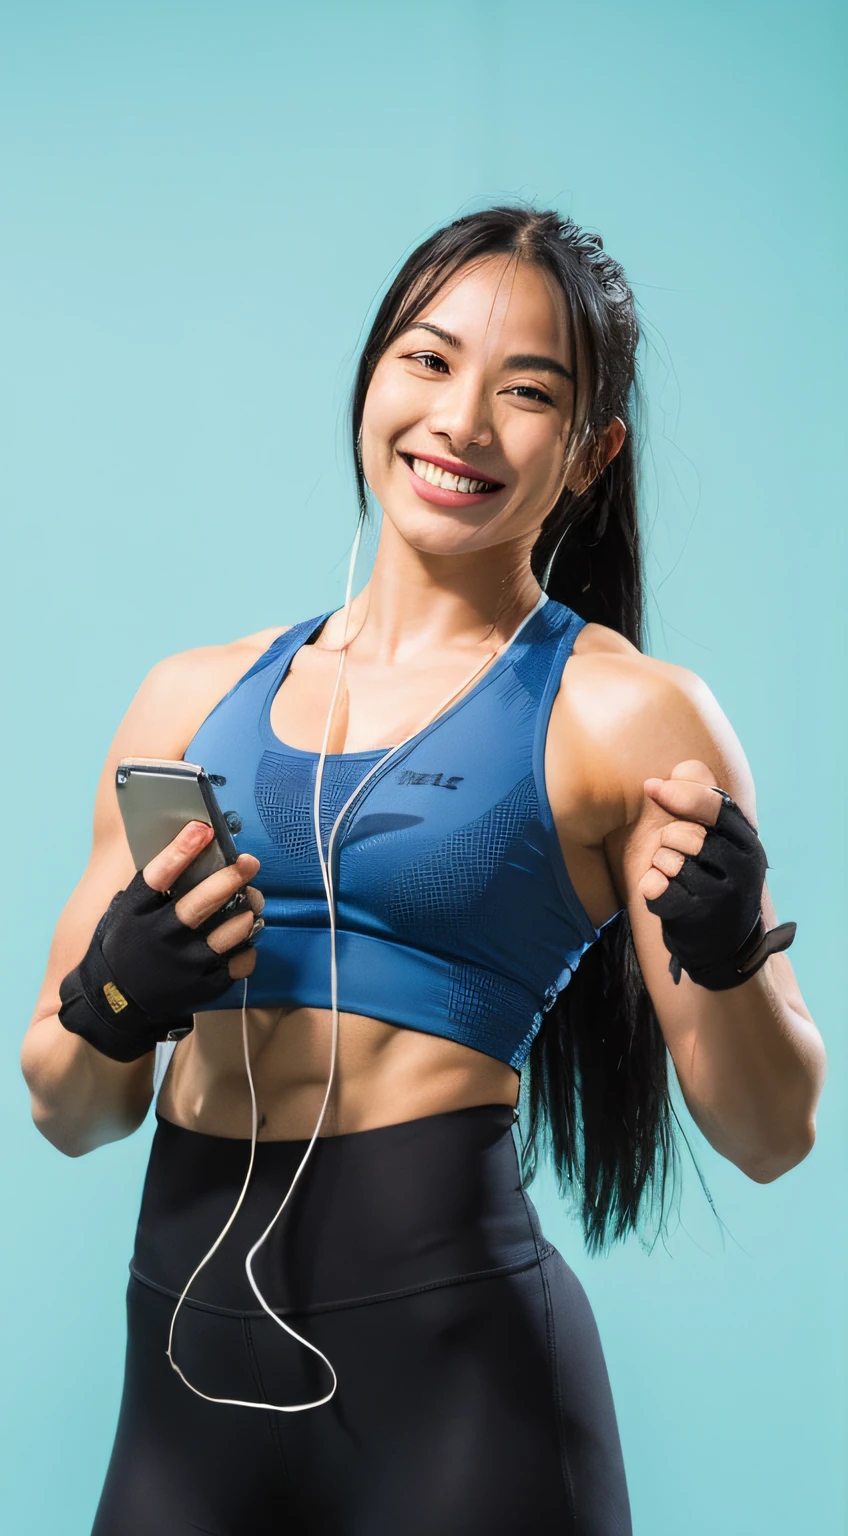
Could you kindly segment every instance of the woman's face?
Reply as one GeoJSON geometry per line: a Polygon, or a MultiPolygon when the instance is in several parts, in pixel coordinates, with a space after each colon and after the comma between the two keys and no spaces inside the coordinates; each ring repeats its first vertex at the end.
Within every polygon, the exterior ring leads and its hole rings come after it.
{"type": "Polygon", "coordinates": [[[513,540],[532,542],[565,482],[565,456],[574,405],[573,361],[564,299],[539,267],[497,255],[461,271],[381,357],[367,391],[362,422],[362,453],[365,478],[387,517],[408,544],[428,554],[464,553],[513,540]],[[440,473],[439,464],[456,474],[440,473]]]}

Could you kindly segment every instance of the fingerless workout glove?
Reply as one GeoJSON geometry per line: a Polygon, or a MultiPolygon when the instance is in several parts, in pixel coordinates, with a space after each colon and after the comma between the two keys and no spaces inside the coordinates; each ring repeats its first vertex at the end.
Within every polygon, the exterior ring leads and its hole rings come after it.
{"type": "Polygon", "coordinates": [[[658,897],[645,902],[649,910],[661,918],[663,938],[672,958],[668,967],[677,985],[683,969],[696,984],[711,990],[725,990],[740,985],[759,970],[771,954],[787,949],[795,938],[796,924],[791,921],[767,931],[761,913],[762,891],[768,862],[756,832],[732,798],[724,790],[716,790],[724,800],[715,825],[708,829],[701,849],[697,855],[686,855],[679,873],[669,879],[667,889],[658,897]]]}
{"type": "Polygon", "coordinates": [[[66,1029],[81,1036],[101,1053],[117,1061],[130,1062],[153,1050],[160,1040],[181,1038],[192,1030],[195,1009],[223,994],[230,985],[229,960],[234,950],[218,955],[205,940],[222,918],[218,912],[195,930],[177,919],[173,899],[148,887],[140,871],[125,890],[117,894],[97,926],[84,959],[61,983],[59,1019],[66,1029]]]}

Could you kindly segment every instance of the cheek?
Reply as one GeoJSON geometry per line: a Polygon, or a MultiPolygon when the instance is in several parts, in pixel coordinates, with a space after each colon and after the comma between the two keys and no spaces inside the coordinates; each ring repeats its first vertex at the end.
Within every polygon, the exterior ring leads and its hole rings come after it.
{"type": "Polygon", "coordinates": [[[540,418],[535,418],[532,427],[524,427],[518,442],[514,459],[521,483],[527,497],[556,498],[564,480],[564,441],[558,429],[540,418]]]}
{"type": "Polygon", "coordinates": [[[402,431],[411,422],[417,420],[420,410],[416,381],[403,374],[381,374],[379,364],[366,395],[363,419],[363,433],[371,436],[375,448],[379,448],[379,440],[385,442],[402,431]]]}

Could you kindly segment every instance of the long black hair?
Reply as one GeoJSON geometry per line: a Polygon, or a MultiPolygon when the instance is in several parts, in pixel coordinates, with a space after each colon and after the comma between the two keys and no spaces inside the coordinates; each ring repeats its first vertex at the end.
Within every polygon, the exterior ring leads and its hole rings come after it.
{"type": "MultiPolygon", "coordinates": [[[[425,239],[407,258],[381,302],[361,355],[349,409],[360,517],[367,517],[367,493],[359,445],[366,393],[377,363],[406,325],[423,311],[459,269],[499,253],[537,266],[554,280],[566,299],[578,385],[566,456],[591,471],[598,467],[601,432],[616,415],[628,430],[622,449],[582,492],[565,488],[546,517],[531,555],[531,569],[549,595],[586,619],[612,627],[641,649],[643,644],[643,576],[637,510],[637,452],[634,444],[639,402],[636,356],[639,332],[634,298],[621,266],[605,252],[601,238],[555,212],[508,204],[463,216],[425,239]]],[[[596,1252],[632,1232],[650,1202],[663,1218],[669,1181],[674,1184],[677,1154],[664,1039],[639,969],[626,911],[605,925],[543,1021],[523,1072],[521,1090],[522,1179],[529,1185],[544,1153],[551,1157],[561,1191],[578,1192],[585,1242],[596,1252]]]]}

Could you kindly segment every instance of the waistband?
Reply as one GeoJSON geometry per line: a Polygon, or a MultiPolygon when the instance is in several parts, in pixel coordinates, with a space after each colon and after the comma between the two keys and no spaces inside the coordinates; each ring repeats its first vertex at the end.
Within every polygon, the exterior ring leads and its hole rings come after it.
{"type": "MultiPolygon", "coordinates": [[[[511,1107],[484,1104],[363,1131],[318,1139],[284,1213],[253,1263],[255,1279],[272,1309],[281,1314],[314,1312],[386,1299],[437,1286],[519,1270],[537,1262],[550,1248],[542,1235],[535,1207],[521,1188],[511,1107]]],[[[158,1117],[145,1183],[131,1269],[137,1279],[177,1298],[191,1273],[224,1226],[236,1202],[247,1168],[250,1142],[187,1130],[158,1117]]],[[[260,1311],[243,1269],[245,1256],[278,1209],[307,1147],[308,1140],[258,1142],[252,1179],[243,1205],[225,1240],[192,1286],[187,1304],[244,1315],[260,1311]]]]}

